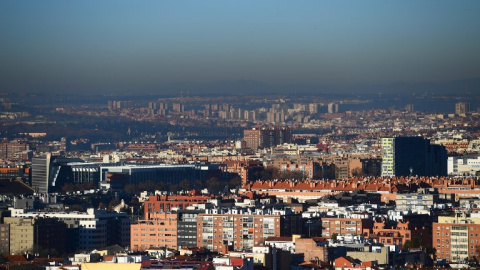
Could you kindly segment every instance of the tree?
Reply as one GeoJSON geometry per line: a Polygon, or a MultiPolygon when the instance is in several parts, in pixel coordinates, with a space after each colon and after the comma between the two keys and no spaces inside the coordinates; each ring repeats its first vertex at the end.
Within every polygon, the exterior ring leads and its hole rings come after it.
{"type": "Polygon", "coordinates": [[[190,190],[190,181],[187,179],[183,179],[178,185],[178,187],[182,190],[186,191],[190,190]]]}
{"type": "Polygon", "coordinates": [[[355,177],[361,177],[365,176],[365,174],[362,169],[363,168],[354,168],[351,172],[352,176],[355,177]]]}
{"type": "Polygon", "coordinates": [[[71,192],[75,191],[74,185],[71,183],[67,183],[62,186],[62,190],[64,193],[71,192]]]}
{"type": "Polygon", "coordinates": [[[412,239],[412,248],[419,248],[423,246],[424,246],[423,239],[418,236],[414,236],[412,239]]]}
{"type": "Polygon", "coordinates": [[[120,202],[118,199],[113,199],[109,202],[108,209],[109,211],[113,211],[113,208],[121,203],[120,202]]]}
{"type": "Polygon", "coordinates": [[[107,205],[105,203],[101,202],[100,202],[98,206],[98,209],[106,209],[107,207],[107,205]]]}
{"type": "Polygon", "coordinates": [[[194,189],[199,190],[203,189],[205,186],[205,185],[202,181],[197,179],[194,183],[194,189]]]}
{"type": "Polygon", "coordinates": [[[231,179],[230,179],[229,183],[229,187],[231,188],[235,188],[241,186],[242,182],[242,179],[238,176],[235,177],[231,179]]]}
{"type": "Polygon", "coordinates": [[[407,250],[411,248],[412,248],[412,242],[410,240],[406,240],[403,246],[403,250],[407,250]]]}
{"type": "Polygon", "coordinates": [[[126,184],[124,187],[125,192],[130,195],[132,195],[136,193],[137,191],[137,187],[135,185],[131,184],[126,184]]]}
{"type": "Polygon", "coordinates": [[[337,235],[337,233],[333,233],[331,236],[331,239],[335,241],[337,240],[338,233],[337,235]]]}
{"type": "Polygon", "coordinates": [[[82,205],[78,204],[73,204],[75,205],[72,205],[68,208],[72,211],[84,212],[82,211],[84,211],[84,207],[82,205]]]}
{"type": "Polygon", "coordinates": [[[221,184],[217,177],[212,177],[207,180],[205,184],[210,193],[215,194],[219,192],[221,188],[221,184]]]}

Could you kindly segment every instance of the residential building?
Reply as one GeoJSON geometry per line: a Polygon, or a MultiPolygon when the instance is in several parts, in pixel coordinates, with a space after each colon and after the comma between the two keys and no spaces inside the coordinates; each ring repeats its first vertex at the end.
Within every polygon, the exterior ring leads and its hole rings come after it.
{"type": "Polygon", "coordinates": [[[0,254],[10,254],[10,225],[8,224],[0,224],[0,254]]]}
{"type": "Polygon", "coordinates": [[[370,238],[375,240],[379,243],[385,245],[398,245],[401,249],[407,241],[414,241],[419,244],[425,246],[430,246],[432,238],[431,235],[432,230],[431,223],[431,219],[429,215],[424,214],[424,215],[404,215],[401,221],[395,222],[388,220],[379,221],[374,223],[372,232],[373,232],[370,238]]]}
{"type": "Polygon", "coordinates": [[[219,214],[217,209],[209,210],[204,214],[200,214],[197,219],[197,246],[224,253],[229,249],[240,250],[250,250],[256,245],[263,244],[268,237],[276,237],[301,232],[301,216],[296,214],[291,213],[287,215],[279,213],[275,213],[267,209],[254,211],[244,211],[241,209],[232,209],[219,214]]]}
{"type": "Polygon", "coordinates": [[[470,103],[466,102],[458,102],[456,103],[455,104],[455,114],[462,115],[462,114],[466,114],[470,112],[470,103]]]}
{"type": "Polygon", "coordinates": [[[0,143],[0,159],[5,159],[10,160],[17,159],[17,154],[26,151],[30,150],[30,145],[28,142],[22,141],[6,141],[0,143]]]}
{"type": "Polygon", "coordinates": [[[177,213],[177,243],[178,249],[183,248],[190,248],[197,247],[197,219],[198,215],[205,212],[205,210],[179,210],[175,213],[177,213]]]}
{"type": "Polygon", "coordinates": [[[211,198],[208,196],[200,195],[198,191],[193,191],[186,195],[159,195],[149,196],[149,199],[144,202],[144,219],[148,220],[154,217],[156,214],[164,212],[170,212],[174,210],[178,210],[185,209],[189,206],[199,203],[205,203],[211,198]]]}
{"type": "Polygon", "coordinates": [[[473,213],[469,215],[463,214],[457,214],[454,216],[438,216],[438,222],[433,222],[433,246],[436,250],[436,255],[437,259],[444,259],[448,262],[464,262],[469,259],[479,256],[478,249],[480,238],[480,215],[477,213],[473,213]]]}
{"type": "Polygon", "coordinates": [[[238,174],[242,181],[242,186],[248,182],[254,181],[260,178],[261,172],[265,169],[262,162],[252,160],[248,161],[244,160],[226,160],[222,163],[226,165],[226,172],[238,174]]]}
{"type": "Polygon", "coordinates": [[[362,235],[366,238],[370,236],[373,226],[371,218],[367,215],[361,215],[357,218],[349,217],[322,217],[322,237],[329,238],[336,236],[353,235],[362,235]]]}
{"type": "Polygon", "coordinates": [[[5,217],[4,219],[5,225],[9,225],[9,233],[10,253],[16,254],[20,254],[28,251],[33,252],[35,248],[38,253],[40,249],[53,250],[59,253],[65,251],[66,243],[67,239],[66,234],[66,227],[65,223],[59,221],[51,218],[34,218],[5,217]]]}
{"type": "Polygon", "coordinates": [[[148,220],[139,220],[137,224],[131,224],[131,238],[130,245],[133,251],[142,251],[152,247],[162,247],[166,248],[177,249],[177,213],[156,213],[152,215],[151,214],[148,220]]]}
{"type": "Polygon", "coordinates": [[[288,143],[292,143],[292,134],[291,129],[287,126],[276,126],[272,127],[254,128],[250,130],[244,130],[244,140],[246,143],[246,147],[255,150],[259,148],[268,148],[276,146],[281,144],[288,143]]]}
{"type": "Polygon", "coordinates": [[[52,218],[57,219],[63,222],[67,225],[67,236],[69,240],[67,250],[85,250],[99,248],[116,244],[126,248],[130,243],[130,218],[124,213],[108,212],[104,210],[99,210],[90,208],[85,212],[47,212],[33,211],[22,209],[12,209],[11,217],[31,218],[33,219],[38,217],[47,218],[52,218]]]}

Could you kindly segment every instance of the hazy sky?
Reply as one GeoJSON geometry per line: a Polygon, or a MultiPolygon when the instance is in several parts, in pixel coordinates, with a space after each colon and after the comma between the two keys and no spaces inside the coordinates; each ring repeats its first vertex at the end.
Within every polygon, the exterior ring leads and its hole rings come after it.
{"type": "Polygon", "coordinates": [[[246,79],[272,84],[289,84],[294,83],[343,85],[360,83],[433,82],[480,77],[480,0],[446,1],[319,1],[267,1],[213,1],[207,0],[183,1],[179,0],[163,1],[34,1],[2,0],[0,6],[0,91],[79,91],[112,92],[130,89],[161,89],[162,85],[174,82],[205,82],[246,79]]]}

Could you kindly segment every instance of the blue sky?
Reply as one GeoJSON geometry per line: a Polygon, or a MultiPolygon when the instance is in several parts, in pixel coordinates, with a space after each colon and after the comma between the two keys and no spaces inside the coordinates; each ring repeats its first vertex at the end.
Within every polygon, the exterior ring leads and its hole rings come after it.
{"type": "Polygon", "coordinates": [[[161,91],[163,85],[175,82],[196,82],[200,83],[246,79],[272,84],[351,85],[362,83],[374,84],[400,82],[438,82],[459,79],[480,77],[480,1],[303,1],[117,1],[5,1],[0,1],[0,91],[85,91],[106,93],[131,89],[161,91]]]}

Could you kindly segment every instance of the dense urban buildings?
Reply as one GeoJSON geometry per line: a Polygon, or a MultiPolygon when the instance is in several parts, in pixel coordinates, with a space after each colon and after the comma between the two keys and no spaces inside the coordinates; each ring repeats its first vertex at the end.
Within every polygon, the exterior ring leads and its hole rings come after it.
{"type": "MultiPolygon", "coordinates": [[[[468,246],[451,244],[461,238],[440,233],[449,224],[467,224],[474,229],[465,241],[475,241],[475,219],[479,208],[480,136],[473,127],[480,123],[480,115],[474,112],[442,114],[413,111],[413,105],[387,109],[353,110],[353,105],[341,100],[317,100],[261,99],[258,103],[242,104],[232,100],[225,101],[183,97],[147,100],[143,103],[125,101],[106,103],[96,111],[99,119],[108,115],[120,119],[115,125],[109,124],[79,138],[61,136],[51,142],[42,131],[4,138],[1,151],[4,165],[0,170],[1,199],[0,248],[4,254],[32,254],[70,256],[72,263],[103,267],[101,262],[142,264],[144,268],[165,265],[162,260],[186,255],[200,261],[212,258],[225,267],[265,267],[272,270],[308,267],[389,267],[400,265],[444,266],[455,263],[475,265],[476,243],[468,246]],[[99,139],[90,135],[100,134],[106,128],[119,139],[99,139]],[[150,130],[154,125],[168,128],[156,131],[150,130]]],[[[64,118],[67,110],[77,117],[87,112],[80,107],[76,112],[65,109],[53,111],[64,118]]],[[[447,230],[461,231],[454,225],[447,230]]]]}

